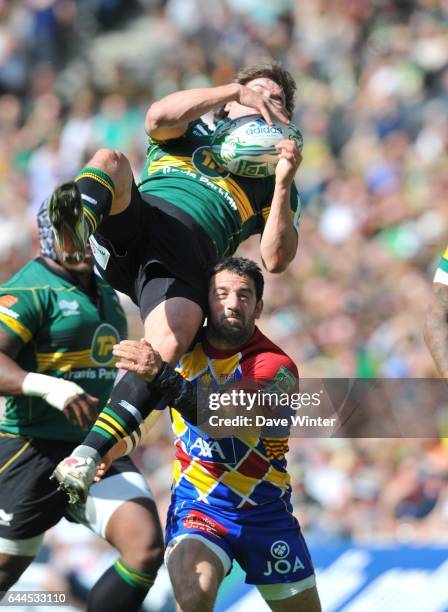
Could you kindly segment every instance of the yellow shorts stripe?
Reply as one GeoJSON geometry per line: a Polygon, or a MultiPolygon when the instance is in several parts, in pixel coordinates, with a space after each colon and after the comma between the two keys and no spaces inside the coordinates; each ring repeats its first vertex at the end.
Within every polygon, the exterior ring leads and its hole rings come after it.
{"type": "Polygon", "coordinates": [[[30,437],[19,450],[5,463],[0,467],[0,473],[2,473],[8,467],[30,446],[32,440],[30,437]]]}

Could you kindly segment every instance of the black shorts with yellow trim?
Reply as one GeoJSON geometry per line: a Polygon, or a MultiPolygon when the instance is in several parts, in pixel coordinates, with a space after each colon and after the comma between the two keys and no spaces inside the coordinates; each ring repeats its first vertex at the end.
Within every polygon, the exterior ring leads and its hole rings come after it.
{"type": "MultiPolygon", "coordinates": [[[[32,438],[0,431],[0,537],[14,540],[33,537],[42,533],[56,524],[65,514],[68,503],[67,493],[57,490],[58,482],[49,479],[57,464],[65,457],[69,455],[76,445],[74,443],[32,438]]],[[[105,478],[124,472],[139,472],[128,456],[115,461],[107,473],[105,478]]]]}
{"type": "Polygon", "coordinates": [[[93,238],[99,246],[94,253],[98,270],[103,278],[115,289],[126,294],[139,306],[143,320],[160,303],[172,297],[184,297],[200,305],[204,312],[206,311],[210,272],[217,259],[216,248],[207,233],[191,216],[172,204],[152,194],[140,193],[133,183],[131,202],[124,212],[107,217],[99,226],[93,238]]]}

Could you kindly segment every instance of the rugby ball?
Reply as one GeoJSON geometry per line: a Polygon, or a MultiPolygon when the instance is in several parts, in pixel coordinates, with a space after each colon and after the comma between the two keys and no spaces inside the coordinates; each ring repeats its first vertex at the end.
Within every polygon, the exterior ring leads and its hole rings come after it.
{"type": "Polygon", "coordinates": [[[303,146],[303,137],[298,128],[291,123],[287,124],[275,119],[271,127],[265,121],[262,116],[257,114],[238,118],[233,120],[225,119],[217,125],[211,141],[211,153],[216,163],[230,172],[240,176],[252,178],[260,178],[273,175],[278,161],[278,154],[274,146],[281,140],[286,139],[293,139],[297,141],[300,152],[303,146]]]}

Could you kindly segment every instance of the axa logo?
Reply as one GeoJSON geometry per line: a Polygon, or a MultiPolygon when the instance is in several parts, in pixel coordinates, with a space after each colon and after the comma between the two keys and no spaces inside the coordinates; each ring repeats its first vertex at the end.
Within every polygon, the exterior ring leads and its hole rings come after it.
{"type": "Polygon", "coordinates": [[[120,337],[118,331],[111,325],[107,323],[103,323],[97,328],[91,344],[91,359],[100,365],[107,365],[112,361],[113,357],[112,350],[114,345],[120,341],[120,337]]]}
{"type": "Polygon", "coordinates": [[[6,526],[10,526],[12,519],[13,521],[14,514],[12,513],[8,513],[4,510],[0,508],[0,525],[6,526]]]}
{"type": "Polygon", "coordinates": [[[198,436],[195,441],[190,447],[190,451],[196,450],[198,455],[201,457],[213,459],[217,454],[222,458],[220,459],[225,459],[225,456],[221,447],[218,441],[214,440],[208,441],[198,436]]]}
{"type": "Polygon", "coordinates": [[[288,543],[282,540],[277,540],[271,546],[270,553],[274,560],[267,560],[266,570],[264,573],[265,576],[270,576],[273,574],[278,574],[282,575],[289,574],[293,574],[299,570],[304,569],[304,565],[298,556],[296,554],[294,559],[292,560],[288,558],[290,554],[290,547],[288,543]]]}
{"type": "Polygon", "coordinates": [[[79,303],[75,300],[70,301],[63,299],[58,301],[58,305],[61,311],[62,316],[66,317],[68,316],[81,315],[80,310],[79,303]]]}

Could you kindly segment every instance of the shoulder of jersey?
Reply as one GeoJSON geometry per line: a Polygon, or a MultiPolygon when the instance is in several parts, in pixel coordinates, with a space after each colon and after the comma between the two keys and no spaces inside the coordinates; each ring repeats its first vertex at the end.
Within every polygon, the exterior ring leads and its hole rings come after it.
{"type": "Polygon", "coordinates": [[[29,287],[43,285],[47,283],[48,276],[52,273],[36,259],[33,259],[26,264],[19,270],[8,280],[3,283],[4,286],[11,286],[15,284],[18,286],[29,287]]]}
{"type": "Polygon", "coordinates": [[[257,328],[257,332],[252,340],[243,351],[252,354],[269,353],[274,361],[278,361],[279,365],[283,365],[286,367],[290,367],[296,371],[296,367],[292,359],[276,344],[268,338],[257,328]]]}

